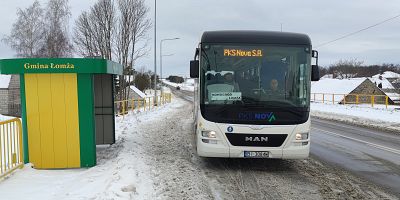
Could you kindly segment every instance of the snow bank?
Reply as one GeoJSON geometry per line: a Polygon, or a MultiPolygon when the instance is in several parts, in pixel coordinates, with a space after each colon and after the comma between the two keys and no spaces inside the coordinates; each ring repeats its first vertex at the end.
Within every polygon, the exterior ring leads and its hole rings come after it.
{"type": "Polygon", "coordinates": [[[0,75],[0,88],[8,88],[11,78],[11,75],[0,75]]]}
{"type": "Polygon", "coordinates": [[[400,106],[389,106],[387,110],[386,107],[382,105],[377,105],[373,108],[369,105],[344,105],[316,103],[311,103],[311,115],[315,117],[334,120],[349,123],[392,131],[399,132],[400,130],[400,106]]]}

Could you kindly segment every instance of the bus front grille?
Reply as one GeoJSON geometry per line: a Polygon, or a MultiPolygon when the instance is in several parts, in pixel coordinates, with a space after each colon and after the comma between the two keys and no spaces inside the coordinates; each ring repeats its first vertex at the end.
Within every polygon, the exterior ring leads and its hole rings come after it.
{"type": "Polygon", "coordinates": [[[283,143],[287,137],[287,134],[245,134],[239,133],[241,134],[235,133],[225,133],[230,143],[234,146],[244,146],[265,147],[278,147],[282,146],[283,143]]]}

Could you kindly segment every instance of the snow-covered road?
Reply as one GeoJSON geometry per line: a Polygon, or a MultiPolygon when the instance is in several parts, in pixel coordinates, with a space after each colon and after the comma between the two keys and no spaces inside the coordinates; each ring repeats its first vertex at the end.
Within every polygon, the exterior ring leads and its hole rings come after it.
{"type": "Polygon", "coordinates": [[[222,159],[200,158],[195,154],[195,149],[191,103],[179,98],[173,98],[173,103],[165,105],[149,112],[131,113],[124,119],[117,118],[117,144],[110,146],[101,146],[97,147],[98,161],[98,166],[88,169],[64,170],[34,170],[27,166],[0,183],[0,197],[8,200],[17,199],[330,199],[380,199],[385,198],[392,199],[396,198],[369,184],[347,173],[328,166],[313,159],[301,160],[222,159]]]}

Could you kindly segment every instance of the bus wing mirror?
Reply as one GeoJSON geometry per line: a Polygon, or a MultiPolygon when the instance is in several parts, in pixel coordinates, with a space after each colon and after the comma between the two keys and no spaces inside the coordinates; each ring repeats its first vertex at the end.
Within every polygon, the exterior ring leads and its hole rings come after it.
{"type": "Polygon", "coordinates": [[[318,81],[320,80],[319,67],[318,65],[312,65],[312,68],[311,81],[318,81]]]}
{"type": "Polygon", "coordinates": [[[313,59],[314,57],[316,61],[316,65],[318,65],[319,54],[318,51],[314,50],[312,50],[312,55],[311,55],[313,59]]]}
{"type": "Polygon", "coordinates": [[[318,58],[318,51],[314,50],[312,50],[312,57],[314,58],[318,58]]]}
{"type": "Polygon", "coordinates": [[[193,78],[198,78],[199,76],[199,61],[197,60],[194,60],[190,61],[190,77],[193,78]]]}

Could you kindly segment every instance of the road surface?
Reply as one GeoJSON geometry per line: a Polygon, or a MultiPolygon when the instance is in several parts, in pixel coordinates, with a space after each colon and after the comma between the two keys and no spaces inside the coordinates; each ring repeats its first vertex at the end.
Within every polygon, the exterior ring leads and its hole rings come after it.
{"type": "MultiPolygon", "coordinates": [[[[332,171],[343,171],[347,174],[354,175],[361,178],[357,181],[362,189],[366,185],[372,184],[384,189],[385,191],[400,197],[400,135],[352,125],[348,125],[336,122],[312,118],[312,123],[311,136],[312,140],[311,147],[311,159],[317,162],[321,162],[329,166],[332,171]]],[[[189,102],[193,102],[193,92],[173,90],[175,95],[184,99],[189,102]]]]}
{"type": "Polygon", "coordinates": [[[400,134],[384,132],[373,129],[360,127],[336,122],[318,119],[312,119],[312,125],[311,136],[312,138],[311,153],[321,160],[332,165],[337,166],[350,171],[358,175],[395,193],[400,196],[400,134]]]}

